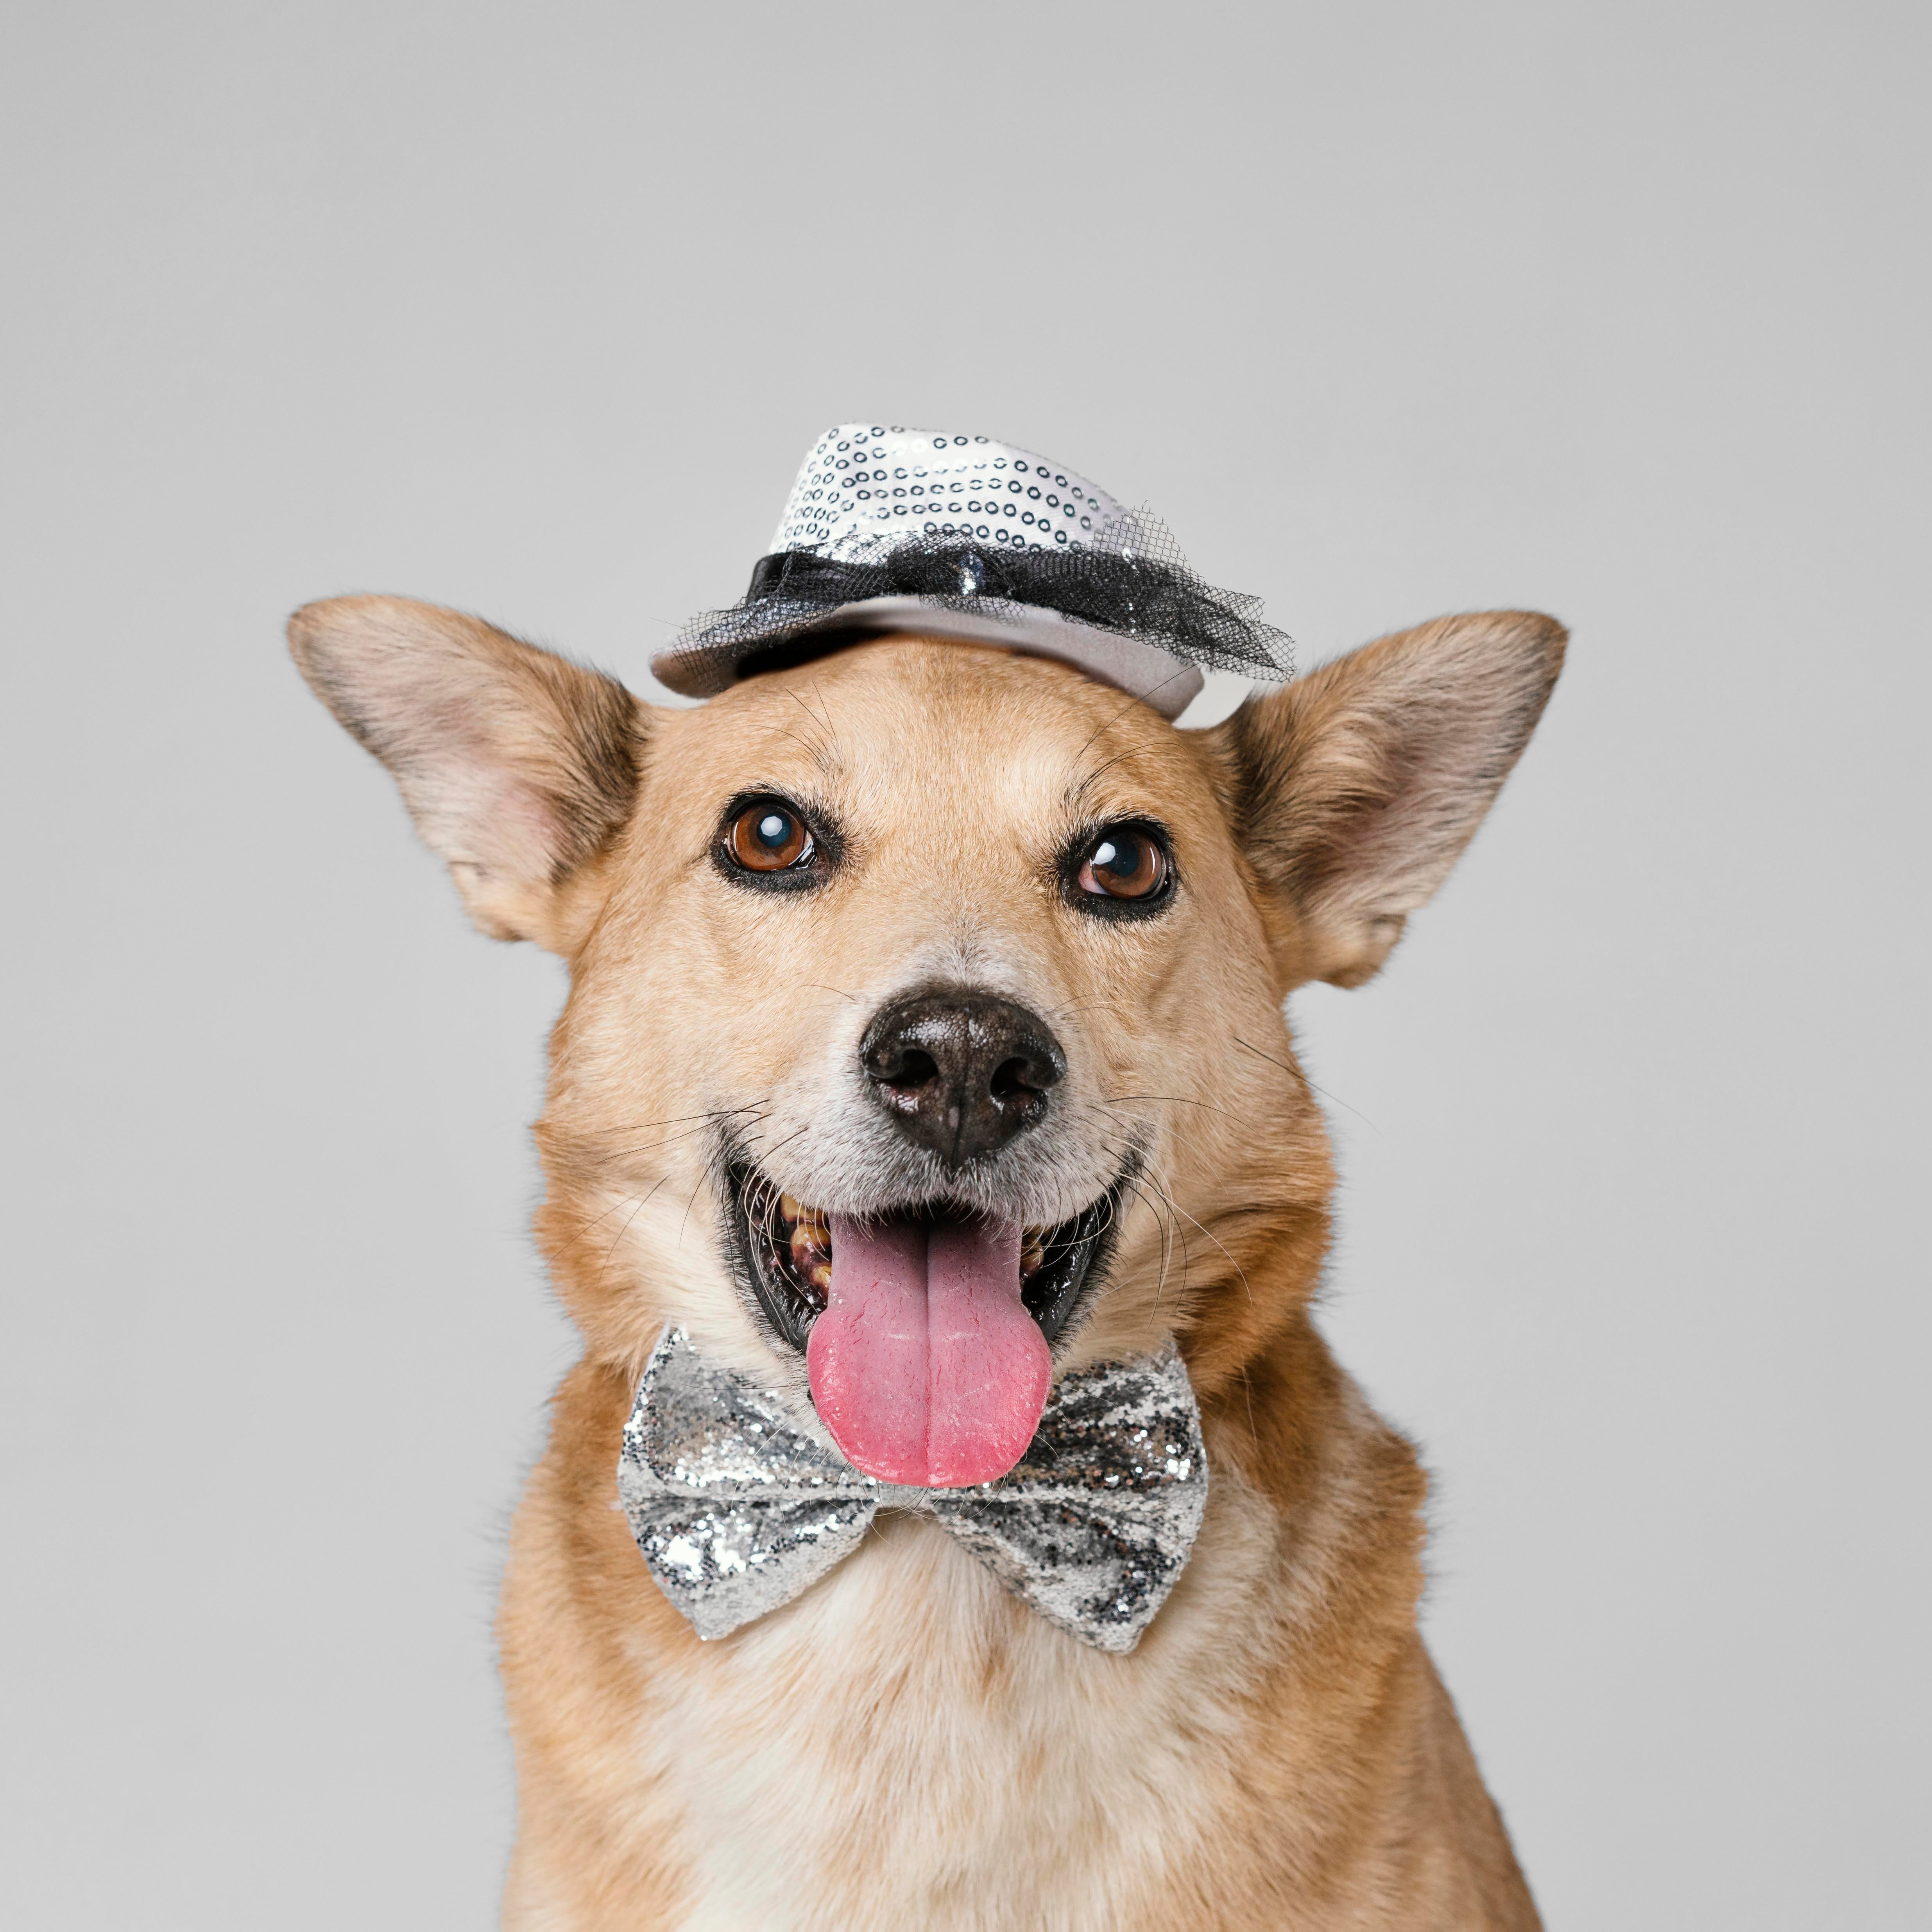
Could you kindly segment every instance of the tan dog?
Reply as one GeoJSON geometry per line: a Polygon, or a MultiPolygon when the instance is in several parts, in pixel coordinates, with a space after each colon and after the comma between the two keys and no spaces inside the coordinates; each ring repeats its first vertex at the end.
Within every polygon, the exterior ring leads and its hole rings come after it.
{"type": "MultiPolygon", "coordinates": [[[[1372,976],[1461,853],[1530,735],[1561,665],[1562,628],[1522,612],[1450,617],[1370,646],[1246,706],[1211,731],[1184,731],[1060,663],[896,636],[752,680],[696,710],[668,710],[465,616],[397,599],[353,597],[306,608],[290,627],[298,664],[339,719],[384,763],[483,930],[551,948],[572,970],[538,1137],[548,1184],[537,1230],[585,1350],[556,1394],[550,1444],[518,1512],[499,1624],[522,1814],[504,1912],[514,1928],[1529,1928],[1535,1910],[1416,1625],[1425,1484],[1408,1444],[1371,1413],[1309,1318],[1330,1230],[1330,1145],[1283,1023],[1283,996],[1312,978],[1354,986],[1372,976]],[[826,1247],[920,1213],[1012,1230],[1035,1280],[1052,1232],[1108,1204],[1111,1249],[1060,1313],[1052,1373],[1180,1343],[1201,1407],[1212,1486],[1192,1562],[1136,1651],[1093,1650],[1042,1620],[926,1519],[898,1514],[803,1596],[723,1639],[702,1643],[653,1585],[615,1502],[620,1441],[644,1363],[667,1324],[812,1417],[799,1335],[824,1298],[826,1247]]],[[[862,1456],[904,1420],[860,1389],[862,1456]]]]}

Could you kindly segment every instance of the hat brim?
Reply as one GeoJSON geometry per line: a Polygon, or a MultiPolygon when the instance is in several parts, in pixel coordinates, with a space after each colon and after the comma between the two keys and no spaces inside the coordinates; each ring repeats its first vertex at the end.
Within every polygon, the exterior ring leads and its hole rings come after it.
{"type": "Polygon", "coordinates": [[[850,642],[895,632],[986,645],[1064,662],[1123,693],[1139,698],[1167,720],[1175,719],[1204,686],[1198,664],[1144,641],[1062,616],[1050,609],[990,598],[978,600],[980,608],[965,611],[938,600],[903,594],[802,611],[796,604],[774,610],[769,628],[734,626],[729,638],[691,638],[653,656],[650,668],[661,684],[685,696],[708,698],[749,677],[808,660],[850,642]]]}

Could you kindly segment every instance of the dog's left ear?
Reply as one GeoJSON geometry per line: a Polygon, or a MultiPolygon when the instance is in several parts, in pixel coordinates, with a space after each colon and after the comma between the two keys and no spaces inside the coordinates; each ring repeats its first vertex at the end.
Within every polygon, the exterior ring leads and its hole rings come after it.
{"type": "Polygon", "coordinates": [[[630,814],[637,790],[648,711],[618,682],[458,612],[397,597],[352,596],[304,606],[288,622],[290,649],[304,678],[338,718],[394,776],[425,845],[445,860],[474,922],[496,938],[528,938],[567,956],[576,949],[591,908],[578,887],[590,861],[630,814]]]}
{"type": "Polygon", "coordinates": [[[1214,732],[1232,787],[1234,829],[1276,918],[1270,922],[1287,986],[1316,978],[1352,987],[1374,976],[1402,934],[1407,916],[1432,896],[1474,834],[1532,733],[1560,670],[1568,634],[1553,618],[1507,610],[1448,617],[1366,646],[1269,694],[1252,698],[1214,732]]]}

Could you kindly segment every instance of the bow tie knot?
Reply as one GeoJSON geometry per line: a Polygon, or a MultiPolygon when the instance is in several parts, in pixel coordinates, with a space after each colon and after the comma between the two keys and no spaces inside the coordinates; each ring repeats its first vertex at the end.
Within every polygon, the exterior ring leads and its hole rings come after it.
{"type": "Polygon", "coordinates": [[[1106,1364],[1064,1378],[1021,1464],[998,1480],[968,1489],[930,1490],[886,1484],[860,1473],[797,1427],[779,1398],[702,1359],[681,1328],[668,1329],[648,1363],[625,1434],[618,1471],[619,1494],[644,1561],[665,1595],[704,1639],[721,1636],[799,1595],[856,1548],[881,1507],[928,1512],[1011,1591],[1054,1625],[1095,1647],[1119,1653],[1132,1649],[1185,1565],[1204,1509],[1208,1476],[1198,1412],[1184,1366],[1172,1346],[1136,1364],[1106,1364]]]}

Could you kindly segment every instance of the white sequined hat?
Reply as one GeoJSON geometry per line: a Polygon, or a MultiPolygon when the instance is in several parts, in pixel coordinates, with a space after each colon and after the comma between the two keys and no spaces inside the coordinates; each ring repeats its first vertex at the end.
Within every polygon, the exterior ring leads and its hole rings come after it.
{"type": "Polygon", "coordinates": [[[984,437],[850,424],[827,431],[804,461],[772,543],[739,605],[700,614],[652,663],[660,681],[686,695],[711,696],[741,679],[792,664],[868,636],[893,631],[991,645],[1066,662],[1174,718],[1202,687],[1203,664],[1273,681],[1292,672],[1292,645],[1284,634],[1258,621],[1259,600],[1212,590],[1190,570],[1163,526],[1147,514],[1130,512],[1089,480],[1026,451],[984,437]]]}

